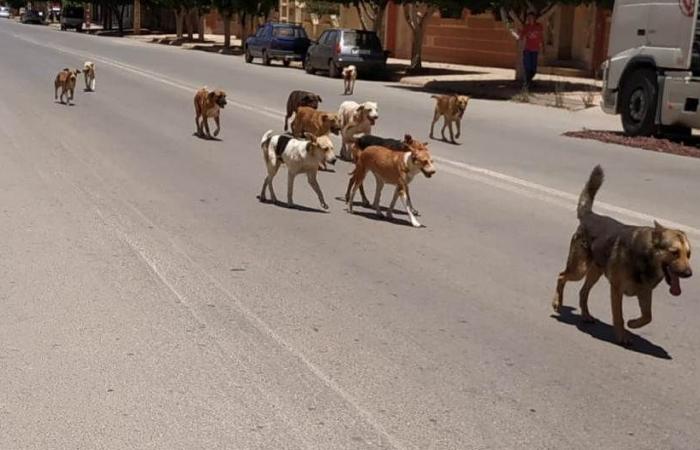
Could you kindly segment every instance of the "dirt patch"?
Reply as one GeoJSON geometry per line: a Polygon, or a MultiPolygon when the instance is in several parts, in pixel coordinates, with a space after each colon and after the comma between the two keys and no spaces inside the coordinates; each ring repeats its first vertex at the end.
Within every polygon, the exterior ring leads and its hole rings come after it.
{"type": "Polygon", "coordinates": [[[569,137],[585,139],[591,139],[606,143],[610,143],[615,144],[652,151],[677,155],[700,158],[700,138],[695,136],[680,138],[635,137],[626,136],[621,132],[598,130],[591,130],[586,129],[579,131],[566,132],[562,135],[569,137]]]}

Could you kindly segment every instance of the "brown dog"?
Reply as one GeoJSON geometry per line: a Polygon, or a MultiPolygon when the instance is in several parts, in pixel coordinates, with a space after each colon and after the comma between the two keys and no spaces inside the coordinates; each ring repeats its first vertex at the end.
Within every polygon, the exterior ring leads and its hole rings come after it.
{"type": "Polygon", "coordinates": [[[194,99],[196,130],[197,136],[204,137],[203,130],[206,131],[206,135],[210,140],[212,137],[209,127],[208,121],[209,117],[214,119],[216,126],[214,133],[214,137],[218,136],[220,129],[220,109],[223,109],[227,103],[226,98],[226,93],[220,90],[214,90],[210,92],[205,88],[201,88],[196,93],[194,99]]]}
{"type": "Polygon", "coordinates": [[[284,127],[284,131],[288,131],[288,123],[289,119],[296,111],[299,107],[304,106],[310,107],[314,109],[318,109],[318,105],[323,101],[319,95],[308,91],[296,90],[291,92],[287,100],[285,122],[284,127]]]}
{"type": "Polygon", "coordinates": [[[310,133],[315,136],[318,137],[331,133],[338,135],[341,129],[338,114],[320,111],[318,111],[310,107],[298,107],[296,114],[291,126],[292,134],[297,138],[302,138],[305,133],[310,133]]]}
{"type": "Polygon", "coordinates": [[[443,140],[447,141],[445,134],[445,129],[449,128],[451,142],[456,143],[455,138],[460,138],[461,134],[461,121],[469,100],[469,96],[457,95],[433,95],[432,98],[436,99],[435,111],[431,125],[430,138],[434,140],[434,126],[440,117],[444,117],[444,123],[441,132],[443,140]],[[453,122],[456,124],[457,132],[455,137],[452,126],[453,122]]]}
{"type": "Polygon", "coordinates": [[[436,172],[430,153],[427,148],[427,143],[420,143],[413,141],[410,151],[398,151],[380,146],[371,146],[359,153],[355,169],[351,174],[351,192],[347,201],[348,211],[352,214],[354,196],[363,182],[367,172],[372,172],[375,176],[377,186],[373,206],[378,216],[382,217],[382,213],[379,205],[381,194],[384,184],[396,185],[396,189],[391,203],[387,211],[387,217],[391,219],[396,201],[400,197],[413,227],[421,227],[414,214],[414,210],[409,193],[408,186],[417,173],[422,172],[428,179],[436,172]]]}
{"type": "Polygon", "coordinates": [[[579,198],[577,213],[580,225],[572,237],[566,269],[559,275],[552,307],[559,313],[563,304],[563,291],[567,281],[578,281],[586,277],[580,295],[581,319],[585,322],[594,322],[588,308],[588,297],[590,290],[603,274],[609,280],[613,322],[617,342],[624,345],[631,343],[629,334],[625,329],[622,311],[623,296],[637,296],[642,317],[628,321],[629,328],[641,328],[652,321],[652,291],[664,278],[670,287],[670,293],[674,296],[681,295],[680,278],[688,278],[693,274],[690,265],[691,248],[688,238],[682,231],[665,228],[655,222],[654,227],[631,226],[619,222],[609,217],[596,214],[592,210],[595,196],[603,182],[604,174],[601,166],[595,166],[579,198]]]}
{"type": "Polygon", "coordinates": [[[60,100],[61,105],[65,103],[64,96],[69,106],[74,97],[74,93],[77,79],[77,75],[81,73],[80,69],[76,69],[72,70],[68,68],[65,68],[57,74],[54,85],[55,89],[55,100],[59,99],[58,92],[59,88],[61,89],[60,100]]]}

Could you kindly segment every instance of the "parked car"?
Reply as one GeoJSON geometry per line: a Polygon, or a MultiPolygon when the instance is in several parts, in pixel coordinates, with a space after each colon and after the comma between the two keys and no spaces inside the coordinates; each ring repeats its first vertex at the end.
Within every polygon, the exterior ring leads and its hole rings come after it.
{"type": "Polygon", "coordinates": [[[311,42],[302,26],[297,24],[281,23],[267,23],[259,28],[254,36],[249,37],[244,44],[245,59],[247,63],[251,63],[255,57],[262,58],[262,63],[269,66],[272,60],[281,60],[285,66],[289,65],[291,61],[304,61],[306,54],[311,42]]]}
{"type": "Polygon", "coordinates": [[[60,17],[60,26],[61,30],[74,29],[78,32],[82,31],[84,20],[84,8],[80,6],[70,6],[64,6],[61,12],[60,17]]]}
{"type": "Polygon", "coordinates": [[[26,9],[20,18],[21,23],[28,24],[43,24],[43,13],[36,10],[30,9],[26,9]]]}
{"type": "Polygon", "coordinates": [[[350,65],[355,65],[360,73],[369,74],[383,73],[386,69],[386,63],[388,55],[382,48],[380,40],[375,32],[351,29],[328,29],[322,33],[317,42],[312,44],[307,53],[304,63],[304,67],[307,73],[313,73],[317,70],[328,71],[330,77],[339,77],[343,68],[350,65]]]}
{"type": "Polygon", "coordinates": [[[0,6],[0,18],[10,18],[10,11],[8,7],[4,6],[0,6]]]}

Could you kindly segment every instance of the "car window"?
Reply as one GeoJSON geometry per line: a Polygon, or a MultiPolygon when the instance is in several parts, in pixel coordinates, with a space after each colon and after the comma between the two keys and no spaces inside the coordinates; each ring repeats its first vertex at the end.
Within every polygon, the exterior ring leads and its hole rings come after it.
{"type": "Polygon", "coordinates": [[[362,49],[377,50],[381,50],[381,44],[376,34],[372,32],[360,31],[346,31],[343,35],[343,46],[348,47],[357,47],[362,49]]]}
{"type": "Polygon", "coordinates": [[[274,27],[273,30],[273,37],[292,38],[306,38],[307,36],[304,29],[300,27],[274,27]]]}
{"type": "Polygon", "coordinates": [[[263,36],[265,29],[264,27],[260,27],[257,31],[255,36],[259,38],[263,36]]]}
{"type": "Polygon", "coordinates": [[[335,31],[329,31],[324,42],[325,45],[331,46],[335,44],[336,40],[337,32],[335,31]]]}
{"type": "Polygon", "coordinates": [[[324,31],[319,37],[317,41],[320,44],[324,44],[328,34],[330,33],[328,31],[324,31]]]}

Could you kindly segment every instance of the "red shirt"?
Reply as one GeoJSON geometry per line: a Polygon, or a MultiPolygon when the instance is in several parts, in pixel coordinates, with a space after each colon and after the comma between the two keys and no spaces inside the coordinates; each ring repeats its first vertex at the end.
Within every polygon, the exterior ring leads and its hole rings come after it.
{"type": "Polygon", "coordinates": [[[528,51],[538,52],[541,49],[543,41],[543,28],[541,24],[537,23],[531,24],[526,24],[521,31],[521,36],[525,41],[525,45],[524,49],[528,51]]]}

